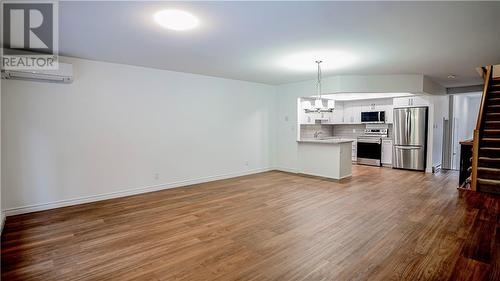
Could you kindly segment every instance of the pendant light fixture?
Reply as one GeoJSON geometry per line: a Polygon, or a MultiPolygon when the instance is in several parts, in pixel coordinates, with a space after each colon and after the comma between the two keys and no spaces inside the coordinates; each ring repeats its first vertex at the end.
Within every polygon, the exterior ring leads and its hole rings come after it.
{"type": "Polygon", "coordinates": [[[317,68],[317,99],[315,100],[315,104],[314,108],[319,111],[323,109],[323,103],[321,97],[321,68],[320,64],[323,62],[319,60],[317,62],[316,60],[317,68]]]}

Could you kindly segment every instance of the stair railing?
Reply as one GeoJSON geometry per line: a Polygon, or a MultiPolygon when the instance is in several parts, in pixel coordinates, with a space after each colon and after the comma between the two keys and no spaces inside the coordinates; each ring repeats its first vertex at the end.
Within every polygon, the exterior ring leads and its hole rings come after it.
{"type": "Polygon", "coordinates": [[[473,136],[473,143],[472,162],[471,185],[471,189],[475,191],[477,190],[477,173],[479,157],[479,150],[481,131],[483,129],[484,123],[486,106],[485,105],[487,98],[489,87],[490,81],[492,78],[493,66],[492,65],[481,68],[483,69],[483,77],[485,82],[481,99],[480,107],[476,125],[473,136]]]}

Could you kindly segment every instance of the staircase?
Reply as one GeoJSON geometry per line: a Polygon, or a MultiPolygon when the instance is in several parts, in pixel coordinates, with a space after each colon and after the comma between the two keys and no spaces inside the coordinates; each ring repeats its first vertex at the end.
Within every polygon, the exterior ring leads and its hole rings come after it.
{"type": "Polygon", "coordinates": [[[500,78],[494,78],[493,74],[494,66],[489,66],[484,69],[484,74],[485,84],[478,118],[476,128],[474,132],[473,154],[472,163],[471,188],[477,191],[500,194],[500,78]]]}

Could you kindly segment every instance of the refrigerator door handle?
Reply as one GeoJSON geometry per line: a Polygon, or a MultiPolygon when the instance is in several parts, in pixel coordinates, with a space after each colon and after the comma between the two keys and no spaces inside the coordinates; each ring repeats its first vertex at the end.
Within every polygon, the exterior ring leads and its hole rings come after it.
{"type": "Polygon", "coordinates": [[[406,109],[405,112],[405,137],[406,139],[405,143],[408,144],[409,142],[409,129],[408,131],[409,123],[409,115],[410,113],[408,109],[406,109]]]}
{"type": "Polygon", "coordinates": [[[413,136],[412,129],[412,117],[413,115],[411,111],[409,113],[409,120],[408,118],[409,126],[408,128],[409,132],[409,137],[408,144],[413,143],[411,139],[412,134],[413,136]]]}
{"type": "Polygon", "coordinates": [[[395,146],[395,148],[407,150],[423,149],[421,148],[423,147],[418,146],[395,146]]]}

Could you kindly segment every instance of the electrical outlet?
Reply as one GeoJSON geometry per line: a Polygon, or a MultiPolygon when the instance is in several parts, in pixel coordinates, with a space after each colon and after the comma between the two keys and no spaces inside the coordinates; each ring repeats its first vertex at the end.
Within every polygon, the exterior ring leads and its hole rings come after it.
{"type": "Polygon", "coordinates": [[[249,166],[249,162],[247,161],[245,161],[245,166],[249,166]]]}
{"type": "Polygon", "coordinates": [[[154,175],[154,179],[157,180],[159,180],[159,173],[155,173],[154,175]]]}
{"type": "Polygon", "coordinates": [[[287,116],[285,116],[284,120],[285,118],[285,122],[288,122],[289,121],[289,117],[287,116]]]}

